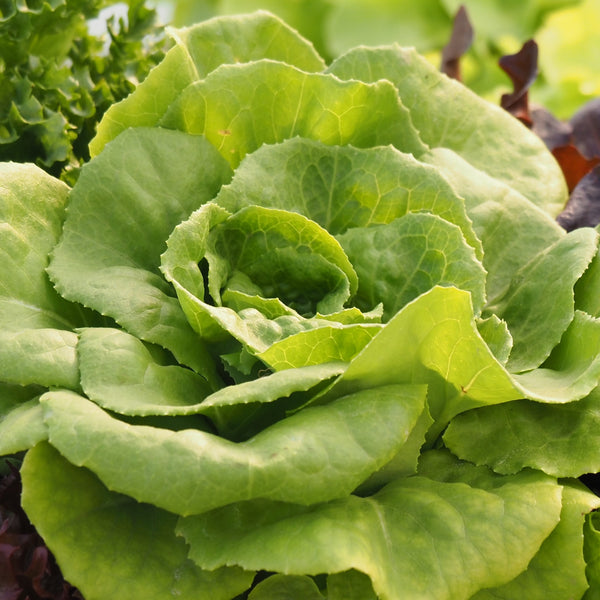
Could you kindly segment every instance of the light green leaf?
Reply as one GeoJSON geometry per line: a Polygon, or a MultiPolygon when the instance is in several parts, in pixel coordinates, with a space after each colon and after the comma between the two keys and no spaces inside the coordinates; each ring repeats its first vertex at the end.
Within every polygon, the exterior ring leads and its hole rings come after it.
{"type": "Polygon", "coordinates": [[[24,451],[34,446],[39,442],[47,439],[47,429],[43,421],[43,412],[37,397],[22,402],[13,402],[14,398],[7,397],[6,386],[0,394],[0,456],[8,455],[24,451]]]}
{"type": "Polygon", "coordinates": [[[335,60],[327,70],[344,79],[358,79],[366,82],[387,79],[396,86],[403,104],[409,108],[411,118],[422,140],[432,148],[442,147],[453,150],[477,168],[515,188],[527,198],[554,216],[563,208],[567,198],[566,184],[560,168],[542,141],[505,110],[482,99],[460,83],[447,77],[413,49],[395,45],[382,48],[355,48],[335,60]]]}
{"type": "Polygon", "coordinates": [[[581,400],[560,405],[549,405],[523,400],[470,411],[456,417],[449,425],[444,436],[445,444],[459,457],[480,464],[486,464],[499,473],[514,473],[525,467],[532,467],[553,475],[563,477],[578,477],[586,473],[600,472],[600,392],[597,388],[587,397],[581,400]]]}
{"type": "Polygon", "coordinates": [[[109,491],[87,470],[73,466],[48,444],[40,444],[27,453],[21,472],[23,484],[22,502],[28,516],[55,556],[64,576],[85,595],[86,600],[102,600],[125,597],[129,600],[163,600],[169,596],[187,600],[195,600],[199,597],[208,597],[215,600],[229,600],[250,586],[254,575],[237,568],[226,568],[204,572],[187,559],[186,543],[174,533],[176,516],[149,505],[140,504],[127,497],[109,491]]]}
{"type": "Polygon", "coordinates": [[[350,395],[326,406],[305,409],[269,427],[246,442],[236,444],[204,432],[191,429],[176,432],[145,426],[132,426],[111,417],[94,404],[71,392],[49,392],[42,397],[50,441],[72,464],[89,467],[109,488],[173,512],[185,515],[198,513],[233,502],[255,498],[269,498],[303,504],[309,504],[346,495],[370,475],[392,459],[406,441],[424,408],[425,390],[424,386],[389,386],[350,395]]]}
{"type": "Polygon", "coordinates": [[[56,293],[46,275],[48,255],[58,240],[61,230],[69,188],[33,165],[0,162],[0,380],[23,385],[37,383],[46,386],[63,386],[78,390],[78,375],[76,358],[74,349],[77,337],[71,330],[86,320],[82,309],[67,302],[56,293]]]}
{"type": "Polygon", "coordinates": [[[508,582],[522,571],[557,524],[561,508],[561,486],[541,473],[524,472],[512,477],[500,477],[464,463],[455,481],[437,481],[426,476],[403,478],[389,484],[374,496],[363,498],[352,496],[309,507],[259,500],[236,504],[179,520],[178,530],[190,544],[190,558],[205,568],[215,568],[223,564],[236,564],[248,569],[257,568],[290,574],[338,573],[353,568],[370,576],[375,591],[382,600],[401,598],[469,599],[479,589],[508,582]]]}
{"type": "Polygon", "coordinates": [[[158,268],[166,240],[173,228],[199,206],[213,197],[230,175],[228,167],[209,144],[201,138],[159,129],[136,128],[126,131],[101,154],[83,168],[79,179],[71,194],[68,216],[64,226],[63,236],[55,251],[48,271],[61,294],[112,317],[130,332],[144,340],[162,345],[172,351],[179,361],[192,367],[211,381],[217,387],[214,367],[200,339],[191,329],[170,287],[162,278],[158,268]]]}
{"type": "Polygon", "coordinates": [[[243,62],[266,58],[282,61],[308,71],[321,71],[325,64],[310,44],[278,18],[264,11],[259,11],[254,14],[211,19],[186,28],[169,30],[175,45],[130,96],[109,108],[98,127],[96,136],[89,145],[92,156],[99,153],[107,142],[111,140],[128,127],[155,126],[179,93],[189,84],[202,79],[221,64],[243,62]]]}
{"type": "Polygon", "coordinates": [[[330,146],[319,141],[302,138],[293,138],[278,144],[266,144],[244,158],[234,175],[231,183],[221,189],[215,201],[232,213],[249,204],[285,209],[303,214],[335,235],[344,233],[347,229],[387,223],[409,212],[429,211],[460,227],[467,241],[481,258],[481,245],[465,212],[464,202],[449,185],[438,169],[417,161],[412,155],[403,153],[392,146],[369,148],[356,148],[352,146],[330,146]]]}
{"type": "Polygon", "coordinates": [[[211,391],[205,379],[188,369],[176,365],[160,364],[145,345],[137,338],[121,330],[108,328],[87,328],[82,331],[77,349],[81,373],[81,385],[87,396],[103,407],[127,415],[159,415],[192,414],[197,412],[198,405],[211,391]]]}
{"type": "Polygon", "coordinates": [[[365,311],[382,302],[384,307],[384,321],[388,320],[406,304],[436,285],[456,287],[470,292],[475,314],[480,313],[485,300],[485,272],[474,251],[466,242],[459,227],[442,219],[438,216],[424,213],[409,213],[385,225],[376,225],[366,228],[354,228],[337,237],[358,275],[359,283],[355,304],[365,311]]]}
{"type": "Polygon", "coordinates": [[[225,289],[250,293],[255,292],[266,298],[279,299],[302,314],[331,313],[341,310],[348,298],[356,292],[358,281],[355,271],[338,242],[324,229],[306,217],[293,212],[257,206],[248,206],[237,212],[211,230],[208,237],[206,258],[209,266],[208,281],[209,292],[217,305],[222,304],[221,293],[225,289]]]}
{"type": "Polygon", "coordinates": [[[331,145],[352,145],[362,147],[391,144],[405,152],[420,154],[426,150],[411,122],[408,112],[399,99],[395,87],[388,82],[364,83],[360,81],[342,81],[332,75],[305,72],[294,66],[271,60],[260,60],[251,63],[220,66],[203,80],[188,86],[170,106],[159,125],[198,135],[204,135],[235,169],[245,155],[254,151],[265,143],[275,143],[297,136],[316,139],[331,145]]]}
{"type": "Polygon", "coordinates": [[[468,292],[452,288],[435,287],[401,309],[351,362],[346,370],[321,398],[330,399],[361,389],[367,389],[375,386],[404,383],[419,383],[429,385],[428,404],[436,423],[429,436],[433,441],[452,417],[471,408],[502,403],[524,398],[557,403],[567,402],[584,397],[598,384],[598,345],[597,325],[583,318],[577,320],[563,341],[567,350],[557,348],[555,360],[546,368],[540,368],[524,374],[512,375],[500,364],[478,332],[468,292]],[[591,348],[577,342],[581,326],[592,343],[591,348]]]}
{"type": "Polygon", "coordinates": [[[592,228],[582,228],[571,232],[549,246],[515,273],[506,292],[491,305],[487,305],[485,313],[492,313],[505,320],[513,339],[513,347],[506,366],[512,372],[526,371],[541,365],[559,341],[574,316],[574,285],[597,253],[598,235],[592,228]]]}
{"type": "Polygon", "coordinates": [[[585,600],[598,600],[600,597],[600,513],[596,512],[592,512],[586,516],[584,531],[584,555],[586,562],[586,576],[590,586],[583,598],[585,600]]]}
{"type": "Polygon", "coordinates": [[[342,373],[345,367],[344,363],[328,363],[266,375],[241,384],[228,386],[210,394],[205,380],[190,370],[175,365],[163,364],[156,357],[156,348],[152,353],[140,340],[121,330],[104,328],[82,330],[78,348],[83,389],[88,397],[103,408],[126,415],[179,415],[206,414],[215,424],[220,434],[229,439],[249,438],[248,431],[259,431],[258,423],[265,426],[285,417],[287,411],[305,403],[312,390],[322,388],[328,381],[342,373]]]}
{"type": "Polygon", "coordinates": [[[501,364],[505,365],[507,361],[511,351],[513,343],[512,337],[505,322],[500,319],[495,315],[491,315],[485,319],[477,319],[477,328],[480,334],[496,358],[501,364]]]}
{"type": "Polygon", "coordinates": [[[296,368],[336,361],[349,362],[378,334],[382,326],[377,324],[354,324],[346,325],[333,323],[329,325],[323,323],[317,328],[299,332],[275,342],[265,349],[257,354],[258,358],[272,369],[278,371],[284,369],[296,368]]]}
{"type": "MultiPolygon", "coordinates": [[[[316,328],[324,328],[330,333],[314,334],[317,338],[329,340],[336,335],[352,338],[354,333],[344,331],[369,330],[378,327],[369,323],[368,314],[362,320],[353,315],[348,324],[346,317],[337,322],[319,314],[306,319],[277,298],[260,299],[259,293],[265,293],[244,274],[239,274],[232,281],[239,288],[223,294],[223,301],[233,299],[232,306],[216,306],[205,299],[205,282],[200,263],[206,257],[210,266],[208,287],[214,297],[219,294],[222,280],[228,268],[222,254],[210,246],[212,241],[211,232],[230,223],[228,211],[213,203],[208,203],[192,214],[189,219],[177,226],[167,241],[167,250],[162,257],[162,270],[167,280],[173,283],[180,303],[192,327],[203,339],[227,345],[233,337],[251,353],[262,353],[277,342],[299,333],[307,333],[316,328]]],[[[264,279],[271,288],[276,284],[278,289],[271,289],[273,294],[282,293],[294,300],[294,295],[307,288],[320,296],[313,311],[327,298],[327,291],[311,282],[312,272],[306,272],[303,260],[311,255],[309,243],[335,262],[336,273],[345,273],[349,291],[356,283],[356,275],[337,241],[315,223],[295,213],[257,207],[246,207],[257,217],[272,216],[265,232],[255,223],[255,232],[259,243],[273,239],[267,246],[301,246],[305,250],[289,256],[289,269],[297,272],[285,272],[286,260],[278,267],[279,276],[276,282],[269,282],[270,273],[256,272],[260,284],[264,279]],[[278,233],[279,217],[286,229],[287,240],[278,233]],[[306,279],[299,290],[288,282],[306,279]]],[[[333,341],[344,353],[338,351],[318,362],[346,361],[348,354],[343,344],[333,341]]],[[[254,263],[272,259],[257,255],[258,250],[247,254],[249,274],[254,275],[254,263]]],[[[240,220],[237,229],[231,226],[233,234],[239,235],[242,241],[247,237],[243,216],[239,219],[233,218],[234,225],[240,220]]],[[[317,363],[300,358],[289,366],[298,367],[317,363]]],[[[281,361],[275,359],[267,364],[273,368],[281,361]]],[[[357,336],[364,340],[366,334],[361,331],[357,336]]],[[[322,308],[327,309],[327,302],[322,308]]]]}
{"type": "Polygon", "coordinates": [[[473,166],[454,152],[443,148],[436,148],[419,158],[434,167],[451,185],[455,192],[464,198],[467,212],[484,250],[482,262],[487,272],[487,300],[491,304],[506,291],[516,271],[565,235],[564,231],[551,216],[514,189],[473,166]]]}
{"type": "Polygon", "coordinates": [[[8,328],[0,332],[0,377],[4,382],[22,385],[37,384],[49,387],[55,386],[64,387],[75,390],[79,390],[79,374],[76,348],[78,337],[74,332],[61,329],[48,328],[26,329],[15,331],[8,328]]]}
{"type": "Polygon", "coordinates": [[[585,571],[586,566],[583,554],[583,524],[587,514],[600,506],[600,499],[578,482],[564,482],[562,497],[562,509],[559,523],[545,541],[524,572],[504,586],[481,591],[473,596],[471,600],[513,600],[517,598],[526,598],[530,600],[571,600],[575,598],[581,598],[588,587],[585,571]]]}
{"type": "Polygon", "coordinates": [[[323,597],[314,581],[309,577],[303,576],[275,574],[270,576],[256,586],[248,596],[248,600],[323,600],[323,597]]]}

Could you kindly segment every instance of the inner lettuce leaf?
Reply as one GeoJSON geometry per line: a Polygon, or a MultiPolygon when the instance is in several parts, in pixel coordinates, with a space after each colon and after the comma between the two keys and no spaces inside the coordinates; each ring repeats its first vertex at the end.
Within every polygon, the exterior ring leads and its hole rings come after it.
{"type": "Polygon", "coordinates": [[[189,326],[173,292],[159,273],[160,256],[171,230],[201,204],[211,199],[230,176],[230,169],[215,150],[202,138],[156,128],[135,128],[125,132],[100,155],[83,168],[78,182],[70,193],[69,210],[60,241],[54,250],[48,272],[58,291],[65,297],[110,316],[119,324],[138,337],[169,349],[179,361],[192,367],[206,378],[215,388],[220,386],[213,362],[204,345],[189,326]]]}
{"type": "Polygon", "coordinates": [[[448,477],[441,477],[437,467],[423,468],[423,475],[396,480],[371,497],[351,496],[309,507],[263,500],[238,503],[205,513],[180,519],[178,529],[190,546],[190,558],[204,568],[213,569],[226,564],[252,569],[258,565],[274,571],[290,574],[338,573],[353,568],[370,576],[375,591],[382,600],[392,600],[402,595],[412,598],[467,599],[480,589],[508,582],[523,570],[558,523],[561,507],[561,486],[541,473],[525,472],[512,476],[501,477],[463,462],[460,470],[448,477]]]}
{"type": "Polygon", "coordinates": [[[223,187],[214,201],[231,212],[235,212],[248,205],[258,205],[297,212],[313,220],[334,235],[344,234],[348,229],[388,223],[410,212],[427,211],[459,226],[468,244],[474,248],[477,258],[483,258],[481,244],[466,213],[463,200],[450,185],[439,169],[418,161],[412,155],[401,152],[391,145],[368,148],[328,145],[318,140],[296,137],[277,144],[265,144],[244,158],[236,170],[231,182],[223,187]]]}
{"type": "Polygon", "coordinates": [[[237,212],[210,231],[207,241],[208,285],[212,299],[218,305],[222,304],[221,298],[222,290],[231,289],[270,298],[278,298],[301,314],[332,313],[343,309],[344,305],[356,292],[358,285],[358,278],[351,263],[337,241],[324,229],[305,217],[293,212],[256,206],[249,206],[237,212]]]}
{"type": "MultiPolygon", "coordinates": [[[[326,328],[330,336],[345,335],[345,329],[363,329],[373,332],[378,327],[367,313],[363,317],[359,311],[349,322],[344,318],[337,320],[335,315],[357,287],[357,276],[350,262],[337,241],[325,230],[309,219],[293,212],[249,206],[232,215],[215,203],[207,203],[176,228],[167,241],[167,249],[162,258],[162,270],[167,280],[173,284],[182,307],[192,327],[205,339],[226,345],[233,337],[249,351],[256,354],[267,350],[277,342],[290,336],[317,328],[326,328]],[[231,273],[230,288],[221,297],[221,287],[231,273]],[[208,266],[208,285],[201,266],[204,259],[208,266]],[[333,281],[324,280],[319,271],[333,274],[333,281]],[[303,316],[286,302],[308,312],[303,316]],[[334,313],[329,320],[321,311],[334,313]],[[232,299],[232,306],[226,305],[232,299]]],[[[324,361],[347,360],[347,353],[324,361]]]]}
{"type": "Polygon", "coordinates": [[[321,71],[326,66],[311,44],[277,17],[265,11],[259,11],[250,15],[221,17],[202,22],[186,28],[168,29],[175,45],[131,95],[107,110],[90,145],[91,156],[97,155],[107,143],[129,127],[156,126],[170,105],[187,85],[204,77],[220,65],[267,58],[284,62],[308,71],[321,71]]]}
{"type": "Polygon", "coordinates": [[[299,503],[308,505],[345,496],[394,457],[408,438],[425,407],[426,386],[392,385],[349,395],[325,406],[308,408],[272,425],[245,442],[233,443],[216,435],[193,429],[173,431],[142,425],[130,425],[114,418],[90,401],[72,392],[64,391],[48,392],[42,398],[50,443],[74,465],[88,467],[110,489],[181,515],[196,514],[237,501],[261,498],[299,503]]]}

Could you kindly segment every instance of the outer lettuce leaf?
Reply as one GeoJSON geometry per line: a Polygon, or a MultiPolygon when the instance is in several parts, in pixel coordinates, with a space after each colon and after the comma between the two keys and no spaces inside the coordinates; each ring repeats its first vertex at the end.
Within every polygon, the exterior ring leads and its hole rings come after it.
{"type": "Polygon", "coordinates": [[[554,216],[562,210],[567,198],[566,184],[558,165],[540,138],[528,130],[516,119],[501,108],[485,101],[460,83],[445,76],[413,49],[395,45],[383,48],[354,48],[334,61],[327,70],[345,79],[355,78],[365,82],[386,79],[394,83],[404,105],[408,107],[411,118],[422,140],[433,148],[442,147],[452,149],[474,166],[521,192],[528,199],[554,216]]]}
{"type": "Polygon", "coordinates": [[[442,148],[435,148],[419,159],[434,167],[451,185],[454,191],[464,199],[467,212],[483,248],[483,264],[488,273],[486,288],[488,302],[492,303],[506,291],[516,271],[522,267],[550,245],[563,237],[565,233],[553,218],[514,189],[473,166],[455,152],[442,148]]]}
{"type": "Polygon", "coordinates": [[[42,390],[36,386],[24,387],[4,384],[0,384],[0,456],[14,454],[29,449],[39,442],[47,439],[47,429],[43,421],[43,413],[39,401],[39,395],[42,390]]]}
{"type": "Polygon", "coordinates": [[[236,444],[214,435],[193,429],[175,432],[147,426],[133,426],[114,419],[94,404],[76,394],[68,392],[49,392],[42,397],[50,442],[73,464],[90,468],[110,489],[128,494],[134,498],[182,515],[195,514],[241,500],[261,498],[309,504],[347,495],[370,475],[391,460],[406,441],[424,409],[425,386],[388,386],[350,395],[328,405],[303,410],[267,428],[246,442],[236,444]]]}
{"type": "Polygon", "coordinates": [[[228,167],[210,145],[201,138],[159,129],[136,128],[125,132],[99,156],[84,167],[80,177],[70,196],[69,213],[63,229],[62,239],[54,251],[48,272],[62,295],[111,316],[121,325],[140,338],[163,346],[172,351],[179,361],[192,367],[218,386],[213,364],[201,341],[191,329],[172,291],[160,275],[158,268],[165,241],[172,229],[202,203],[211,199],[230,175],[228,167]]]}
{"type": "Polygon", "coordinates": [[[77,337],[71,330],[82,323],[84,315],[79,308],[67,302],[56,293],[49,281],[45,271],[49,254],[59,238],[65,213],[65,207],[69,189],[66,185],[51,177],[35,166],[3,162],[0,166],[0,381],[22,385],[37,384],[48,386],[59,386],[78,389],[78,375],[75,348],[77,337]]]}
{"type": "Polygon", "coordinates": [[[232,212],[251,204],[299,212],[322,226],[335,236],[349,229],[387,223],[409,212],[429,211],[460,227],[466,240],[475,250],[478,258],[482,257],[481,245],[466,214],[463,201],[436,168],[422,163],[391,146],[368,148],[326,145],[319,141],[303,138],[292,138],[279,144],[265,145],[245,157],[235,172],[232,182],[221,189],[215,201],[232,212]]]}
{"type": "Polygon", "coordinates": [[[371,583],[369,577],[359,571],[353,570],[340,573],[335,573],[328,576],[327,581],[327,596],[328,600],[378,600],[371,583]]]}
{"type": "Polygon", "coordinates": [[[598,234],[591,228],[583,228],[571,232],[549,246],[515,273],[506,293],[485,309],[506,321],[514,342],[506,368],[513,372],[525,371],[540,366],[550,354],[573,319],[575,306],[573,287],[597,253],[598,234]]]}
{"type": "Polygon", "coordinates": [[[250,586],[253,575],[238,568],[226,568],[210,571],[201,570],[188,560],[186,543],[173,532],[177,517],[153,506],[136,503],[132,499],[108,491],[90,471],[73,466],[48,444],[40,444],[27,453],[21,472],[23,484],[23,505],[33,523],[58,558],[60,567],[66,578],[81,590],[87,600],[125,597],[131,600],[161,600],[167,597],[176,597],[186,600],[194,600],[201,596],[217,600],[228,600],[250,586]]]}
{"type": "Polygon", "coordinates": [[[170,31],[175,44],[162,61],[135,90],[130,96],[109,108],[98,127],[96,136],[89,146],[93,156],[99,153],[107,142],[130,126],[155,126],[181,91],[191,83],[202,79],[221,64],[243,62],[266,58],[282,61],[308,71],[321,71],[324,67],[324,63],[309,42],[305,40],[278,18],[264,11],[249,15],[216,18],[190,27],[170,31]]]}
{"type": "Polygon", "coordinates": [[[558,348],[554,364],[523,374],[511,375],[495,357],[480,335],[475,322],[469,294],[455,288],[435,287],[401,309],[351,362],[346,370],[317,401],[329,400],[359,389],[368,389],[375,386],[403,383],[425,384],[429,386],[428,403],[431,414],[436,422],[429,434],[432,443],[454,416],[475,407],[489,406],[523,398],[528,398],[551,403],[564,403],[584,397],[597,386],[599,365],[596,351],[576,342],[579,329],[574,325],[572,339],[563,340],[569,348],[564,357],[558,348]]]}
{"type": "Polygon", "coordinates": [[[587,515],[584,530],[584,555],[587,565],[586,570],[586,574],[590,587],[584,596],[584,600],[597,600],[600,596],[600,513],[594,512],[587,515]]]}
{"type": "Polygon", "coordinates": [[[583,551],[583,524],[587,514],[600,506],[600,499],[577,482],[568,482],[563,486],[562,508],[560,520],[556,527],[543,543],[538,552],[529,564],[526,571],[504,586],[481,591],[473,596],[472,600],[513,600],[517,598],[526,598],[530,600],[568,600],[581,597],[588,588],[588,583],[585,572],[586,566],[583,551]]]}
{"type": "Polygon", "coordinates": [[[401,479],[389,484],[374,496],[362,498],[351,496],[310,507],[259,500],[236,504],[202,514],[180,519],[178,530],[190,544],[190,558],[205,568],[236,564],[250,570],[255,566],[289,574],[335,573],[353,568],[369,575],[380,600],[400,598],[467,599],[481,588],[508,582],[523,570],[558,522],[561,508],[561,487],[541,473],[525,472],[509,477],[501,477],[464,463],[454,477],[436,481],[437,469],[429,469],[434,478],[425,475],[401,479]]]}
{"type": "Polygon", "coordinates": [[[150,349],[137,338],[121,330],[106,328],[90,328],[82,331],[78,348],[82,387],[88,397],[103,408],[125,415],[145,416],[152,415],[190,415],[200,413],[210,417],[220,434],[229,439],[249,438],[248,432],[258,432],[265,426],[285,417],[287,411],[305,403],[310,395],[344,371],[345,363],[323,363],[311,367],[292,369],[263,376],[238,385],[229,385],[211,394],[204,379],[190,370],[176,365],[163,364],[162,356],[156,357],[156,349],[150,349]]]}
{"type": "Polygon", "coordinates": [[[331,145],[354,145],[360,147],[391,144],[403,151],[415,154],[423,153],[427,148],[422,142],[413,126],[408,112],[399,99],[395,87],[387,81],[368,83],[356,80],[343,81],[329,74],[305,72],[294,66],[271,60],[263,59],[251,63],[219,66],[203,80],[187,86],[169,108],[159,125],[203,136],[214,145],[233,168],[237,167],[243,157],[257,149],[264,143],[275,143],[297,136],[320,140],[331,145]]]}
{"type": "Polygon", "coordinates": [[[166,356],[158,360],[141,340],[121,330],[109,328],[89,328],[82,331],[77,349],[81,375],[81,385],[87,396],[105,408],[127,415],[158,415],[195,414],[199,403],[212,392],[205,379],[191,370],[177,365],[164,364],[166,356]]]}
{"type": "Polygon", "coordinates": [[[547,405],[523,400],[471,411],[458,416],[450,424],[444,436],[444,443],[460,457],[481,464],[486,464],[500,474],[514,473],[525,467],[532,467],[554,475],[578,477],[587,473],[600,472],[600,392],[597,388],[587,397],[581,400],[560,405],[547,405]]]}

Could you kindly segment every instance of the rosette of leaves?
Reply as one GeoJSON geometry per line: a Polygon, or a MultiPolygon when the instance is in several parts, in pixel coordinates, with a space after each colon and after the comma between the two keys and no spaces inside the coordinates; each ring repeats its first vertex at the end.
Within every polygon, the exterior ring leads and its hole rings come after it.
{"type": "Polygon", "coordinates": [[[567,199],[567,189],[559,167],[541,140],[509,114],[436,71],[418,52],[398,46],[354,48],[327,66],[310,43],[268,12],[216,19],[173,32],[174,46],[131,96],[107,110],[90,147],[92,156],[72,189],[32,165],[1,165],[0,358],[0,454],[24,453],[22,504],[68,579],[89,600],[112,598],[260,599],[580,598],[599,583],[598,497],[579,482],[580,475],[598,472],[600,350],[598,232],[588,227],[567,233],[554,222],[567,199]]]}
{"type": "Polygon", "coordinates": [[[108,39],[89,30],[88,20],[113,3],[106,0],[67,0],[18,2],[9,0],[2,4],[0,12],[0,159],[35,163],[58,177],[64,170],[72,170],[89,158],[87,146],[95,131],[95,125],[109,106],[128,95],[151,67],[163,57],[165,46],[164,36],[156,24],[156,13],[139,0],[129,1],[126,19],[113,17],[108,22],[108,39]]]}

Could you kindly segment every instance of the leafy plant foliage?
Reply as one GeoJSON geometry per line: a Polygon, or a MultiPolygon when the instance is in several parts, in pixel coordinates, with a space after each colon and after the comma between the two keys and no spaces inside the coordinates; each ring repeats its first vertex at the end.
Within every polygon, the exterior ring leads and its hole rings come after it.
{"type": "Polygon", "coordinates": [[[128,95],[151,67],[164,55],[165,41],[162,31],[155,25],[156,15],[142,0],[130,0],[126,18],[112,17],[108,23],[108,40],[89,30],[88,21],[102,9],[114,4],[104,0],[56,0],[52,2],[6,0],[0,9],[0,159],[34,162],[57,176],[66,170],[65,176],[70,182],[76,177],[72,171],[89,158],[88,144],[103,113],[112,104],[128,95]]]}
{"type": "Polygon", "coordinates": [[[568,233],[554,221],[569,196],[562,172],[542,140],[510,115],[443,75],[414,50],[398,46],[353,48],[327,66],[310,43],[269,12],[213,19],[173,33],[174,47],[128,98],[108,109],[90,146],[92,156],[72,189],[34,165],[0,164],[0,454],[25,454],[21,470],[24,508],[68,578],[88,600],[165,598],[346,599],[590,598],[599,589],[598,497],[577,479],[598,470],[600,335],[598,232],[588,226],[568,233]]]}

